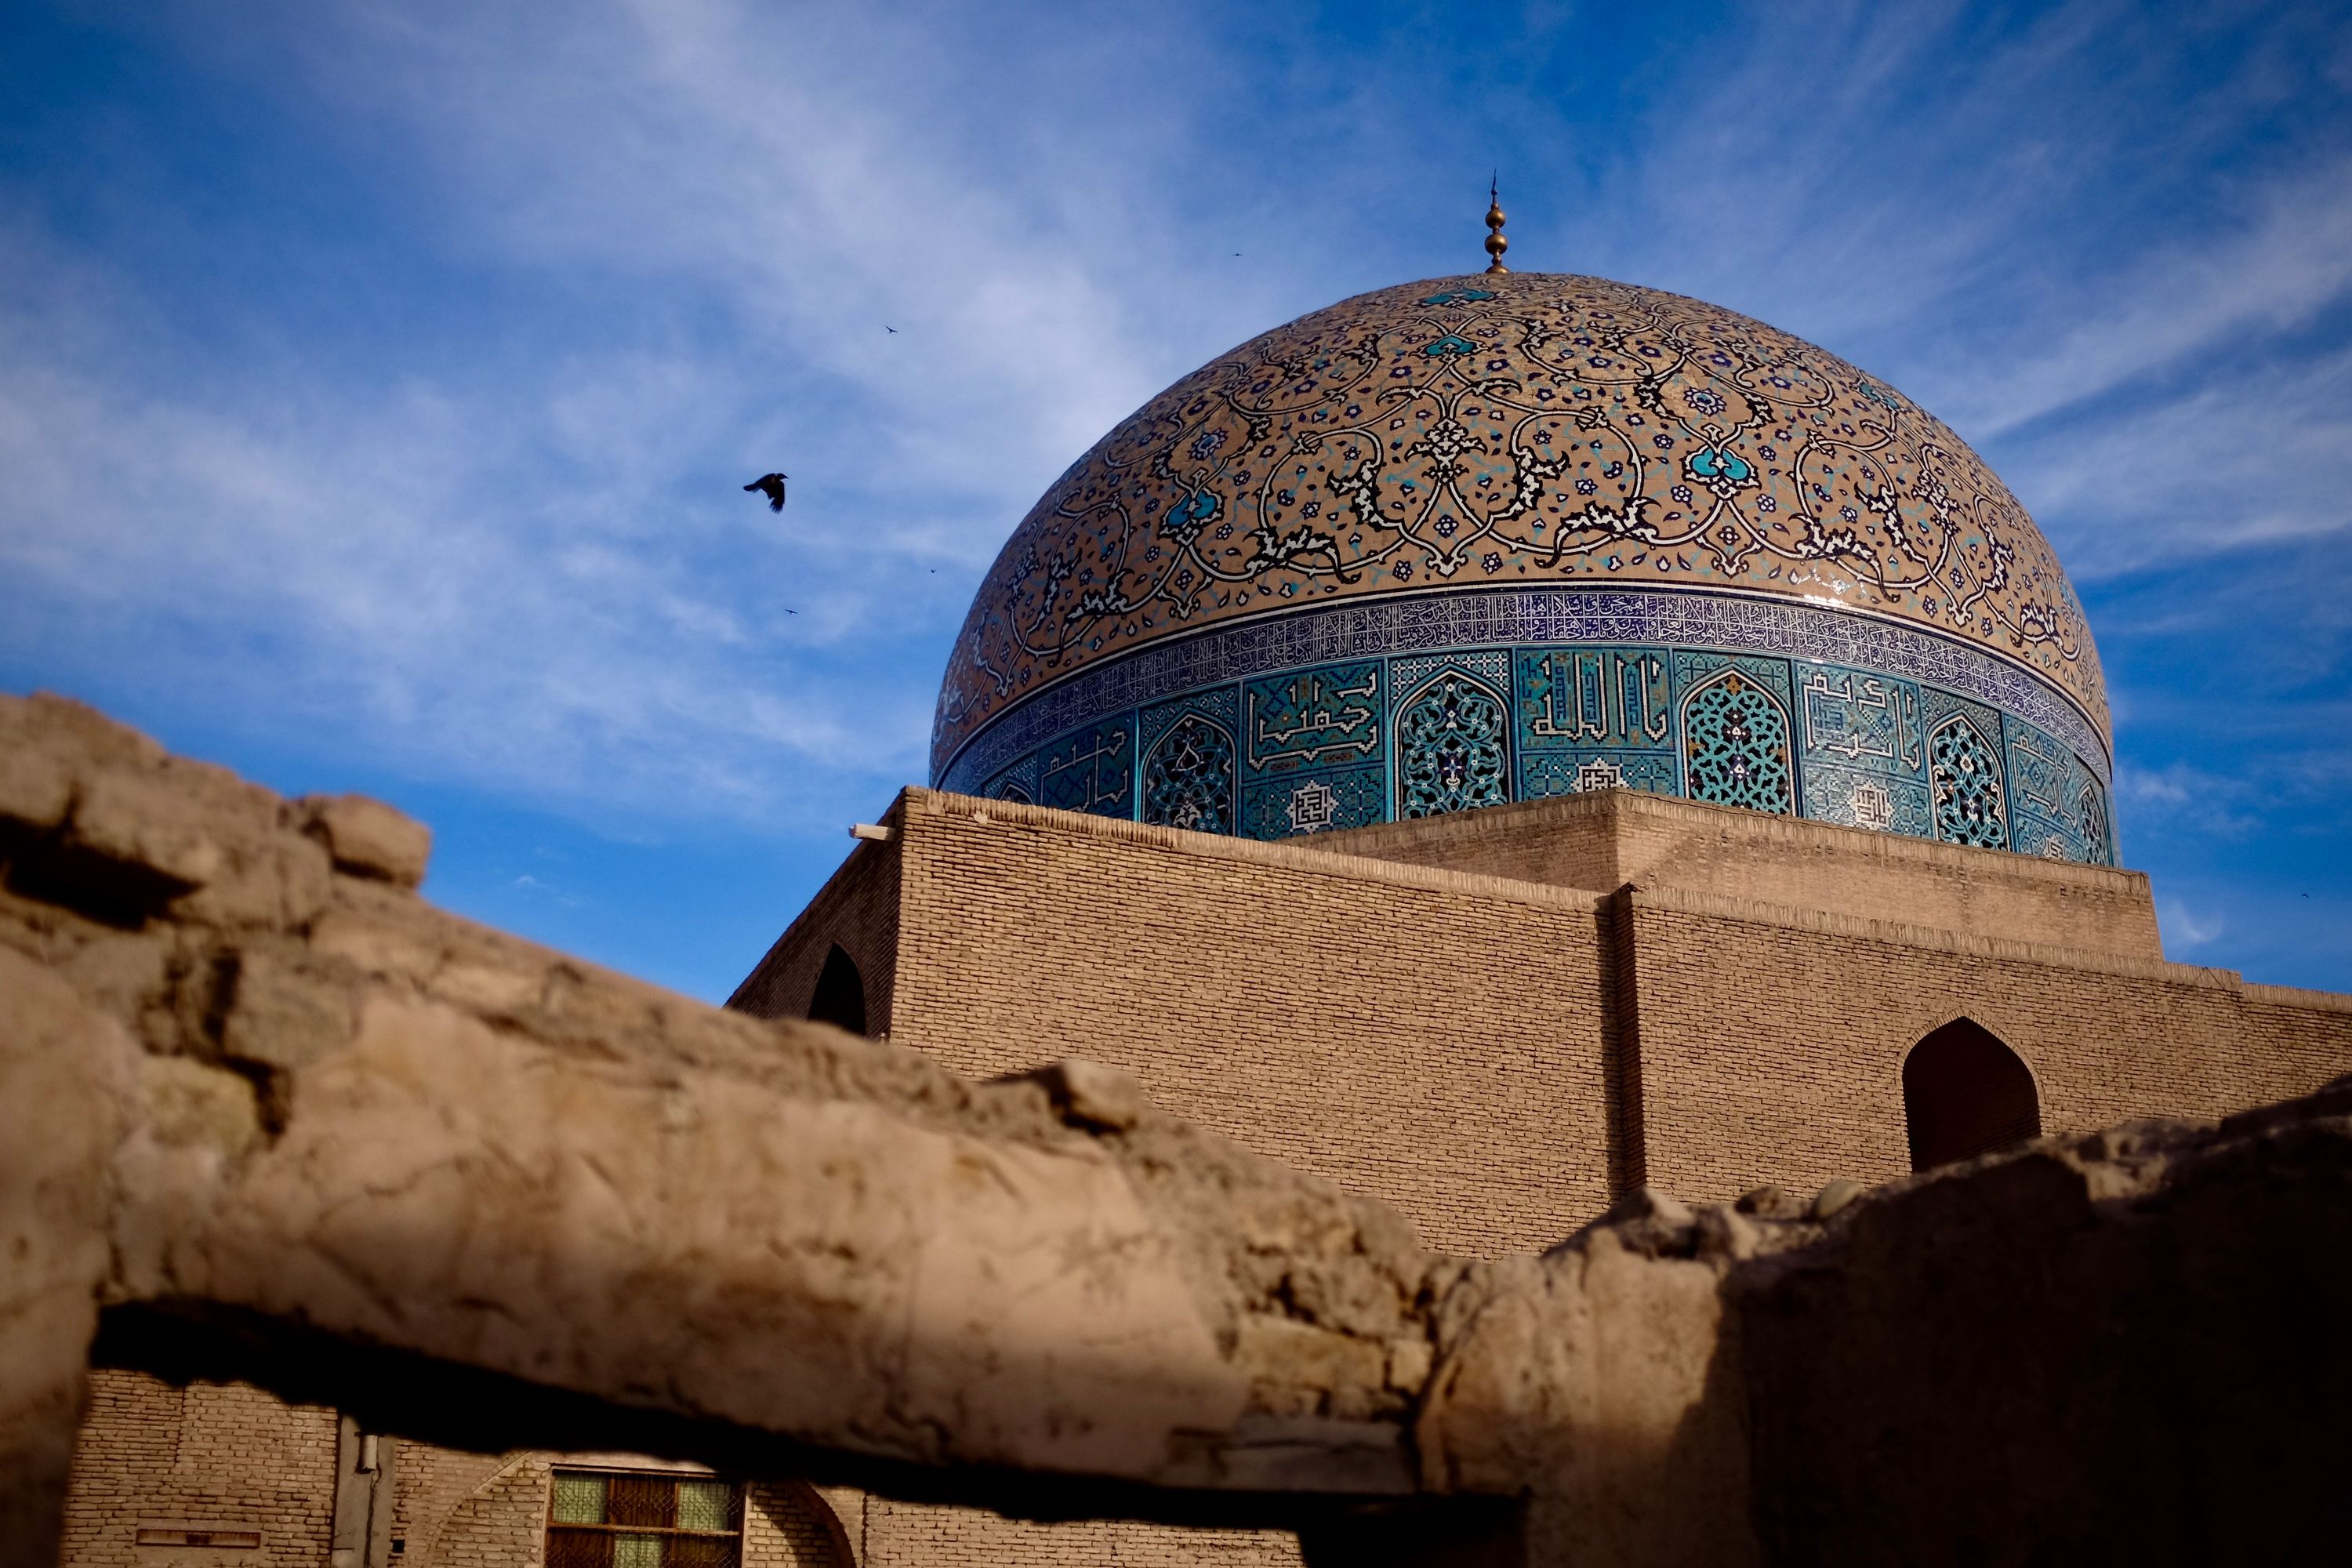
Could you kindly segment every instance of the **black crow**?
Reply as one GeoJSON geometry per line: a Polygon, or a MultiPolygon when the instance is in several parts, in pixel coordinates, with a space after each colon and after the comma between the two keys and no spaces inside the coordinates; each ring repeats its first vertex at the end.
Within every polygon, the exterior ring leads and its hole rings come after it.
{"type": "Polygon", "coordinates": [[[788,476],[780,472],[772,472],[741,488],[746,491],[760,491],[767,496],[772,510],[780,513],[785,505],[786,494],[785,481],[788,476]]]}

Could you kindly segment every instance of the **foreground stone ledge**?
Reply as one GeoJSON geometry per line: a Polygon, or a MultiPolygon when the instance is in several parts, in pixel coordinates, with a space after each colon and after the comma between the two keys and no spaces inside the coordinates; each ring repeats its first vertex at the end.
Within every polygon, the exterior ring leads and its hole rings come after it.
{"type": "Polygon", "coordinates": [[[1315,1562],[1877,1563],[2025,1562],[2053,1544],[2094,1560],[2286,1556],[2352,1521],[2338,1472],[2352,1373],[2352,1083],[2216,1125],[2154,1122],[2041,1143],[1864,1194],[1850,1184],[1692,1209],[1645,1188],[1545,1257],[1474,1262],[1422,1249],[1401,1217],[1155,1112],[1134,1079],[1083,1062],[978,1085],[889,1045],[714,1010],[446,915],[420,900],[426,834],[374,802],[282,800],[55,698],[0,701],[0,1561],[46,1562],[89,1356],[176,1377],[235,1376],[456,1447],[635,1447],[1048,1517],[1110,1514],[1298,1528],[1315,1562]]]}

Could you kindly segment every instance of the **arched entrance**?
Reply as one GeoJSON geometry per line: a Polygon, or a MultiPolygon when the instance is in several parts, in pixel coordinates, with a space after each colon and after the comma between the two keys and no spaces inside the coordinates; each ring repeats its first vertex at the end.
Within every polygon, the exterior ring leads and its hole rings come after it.
{"type": "Polygon", "coordinates": [[[1972,1020],[1960,1017],[1927,1034],[1908,1054],[1902,1073],[1912,1169],[1918,1171],[1962,1160],[2041,1135],[2042,1128],[2036,1087],[2027,1065],[1995,1036],[1972,1020]]]}
{"type": "Polygon", "coordinates": [[[832,945],[819,974],[808,1013],[811,1021],[827,1022],[856,1035],[866,1034],[866,1009],[861,972],[838,943],[832,945]]]}

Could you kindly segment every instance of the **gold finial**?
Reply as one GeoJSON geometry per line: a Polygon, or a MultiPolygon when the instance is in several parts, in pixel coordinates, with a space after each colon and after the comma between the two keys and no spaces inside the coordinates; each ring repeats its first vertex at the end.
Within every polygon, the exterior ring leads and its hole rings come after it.
{"type": "Polygon", "coordinates": [[[1491,258],[1488,274],[1507,273],[1510,269],[1504,264],[1503,256],[1509,243],[1501,231],[1507,220],[1506,214],[1499,205],[1498,193],[1498,181],[1490,180],[1490,207],[1485,217],[1486,224],[1491,232],[1485,241],[1485,247],[1491,258]]]}

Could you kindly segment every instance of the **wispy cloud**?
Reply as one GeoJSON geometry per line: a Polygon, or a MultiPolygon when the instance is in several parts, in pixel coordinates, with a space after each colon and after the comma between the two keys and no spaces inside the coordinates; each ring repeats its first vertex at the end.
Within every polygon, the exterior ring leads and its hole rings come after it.
{"type": "MultiPolygon", "coordinates": [[[[1267,326],[1356,289],[1476,264],[1478,197],[1498,166],[1526,267],[1601,272],[1709,297],[1824,342],[1939,412],[2005,474],[2095,595],[2126,727],[2126,847],[2270,843],[2278,791],[2332,834],[2348,628],[2318,594],[2274,595],[2280,573],[2326,580],[2352,510],[2352,127],[2339,110],[2352,23],[2327,5],[2163,9],[2093,0],[2019,15],[1963,1],[1900,7],[1837,3],[1693,16],[1629,8],[1046,8],[610,0],[527,12],[442,0],[262,4],[75,9],[170,97],[57,98],[22,163],[0,163],[0,659],[45,681],[146,691],[225,725],[604,819],[704,817],[769,834],[837,826],[920,772],[935,679],[971,589],[1015,520],[1072,458],[1166,382],[1267,326]],[[794,476],[782,519],[734,487],[772,466],[794,476]]],[[[2182,916],[2223,952],[2262,921],[2182,916]]]]}
{"type": "Polygon", "coordinates": [[[2217,913],[2195,911],[2179,899],[2166,898],[2158,901],[2158,916],[2166,952],[2170,956],[2191,953],[2212,945],[2228,932],[2228,923],[2217,913]]]}
{"type": "Polygon", "coordinates": [[[2352,291],[2352,159],[2335,158],[2313,168],[2256,183],[2247,212],[2228,214],[2218,232],[2166,239],[2139,265],[2088,291],[2056,338],[2006,366],[1997,381],[1986,377],[1951,413],[1985,438],[1996,438],[2058,411],[2104,396],[2194,357],[2200,373],[2233,370],[2272,347],[2267,339],[2306,323],[2352,291]]]}

